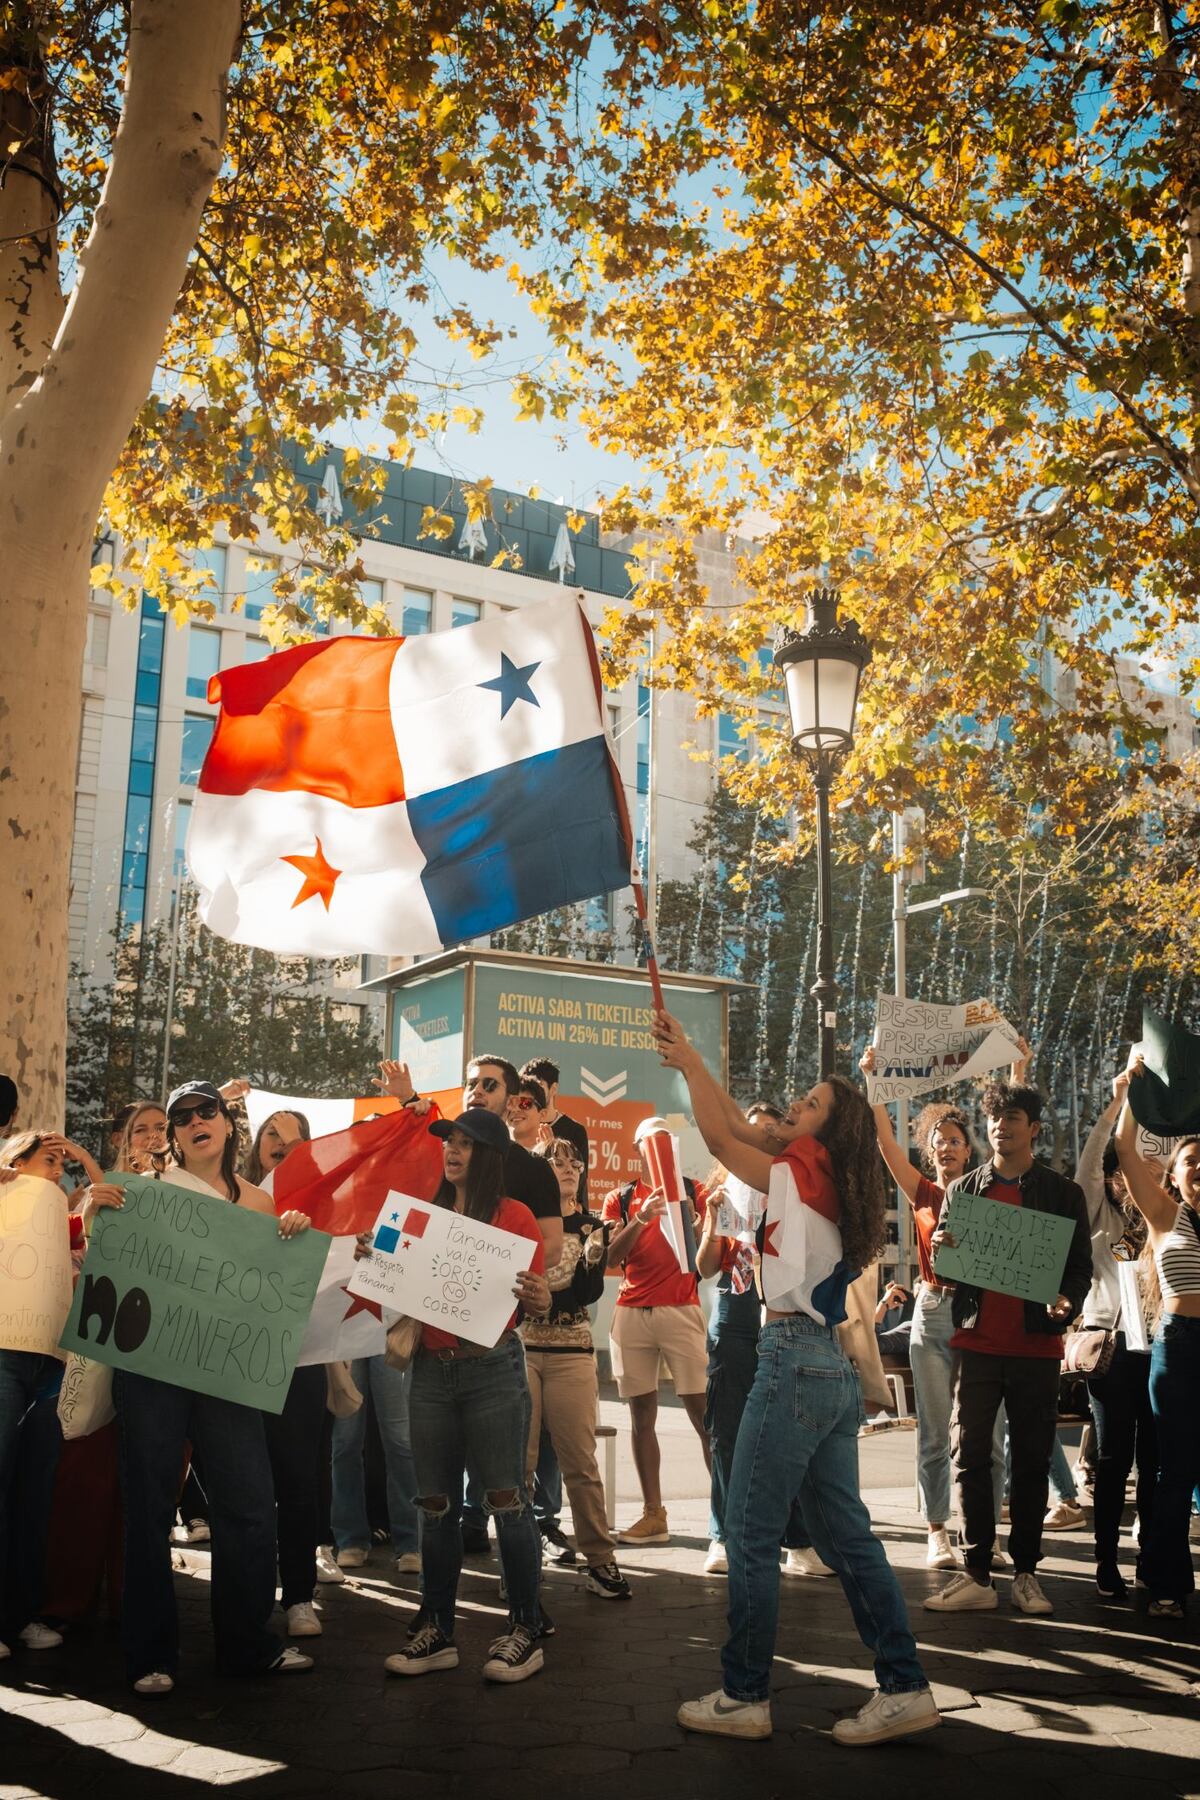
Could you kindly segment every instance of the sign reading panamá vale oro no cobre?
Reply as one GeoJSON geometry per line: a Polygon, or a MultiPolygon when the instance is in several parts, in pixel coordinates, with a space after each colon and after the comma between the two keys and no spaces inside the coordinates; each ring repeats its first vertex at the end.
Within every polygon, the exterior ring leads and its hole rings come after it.
{"type": "Polygon", "coordinates": [[[359,1261],[348,1285],[350,1292],[467,1340],[490,1348],[497,1343],[516,1306],[513,1290],[517,1275],[528,1269],[537,1247],[532,1239],[465,1217],[454,1210],[391,1192],[375,1226],[372,1256],[359,1261]]]}
{"type": "Polygon", "coordinates": [[[1056,1300],[1075,1227],[1074,1220],[988,1199],[980,1194],[953,1192],[945,1226],[954,1246],[944,1244],[935,1254],[934,1265],[938,1278],[1048,1305],[1056,1300]]]}
{"type": "Polygon", "coordinates": [[[311,1228],[293,1238],[281,1239],[276,1218],[152,1179],[124,1174],[114,1177],[125,1190],[124,1206],[99,1212],[60,1346],[111,1366],[272,1413],[281,1413],[331,1239],[311,1228]]]}

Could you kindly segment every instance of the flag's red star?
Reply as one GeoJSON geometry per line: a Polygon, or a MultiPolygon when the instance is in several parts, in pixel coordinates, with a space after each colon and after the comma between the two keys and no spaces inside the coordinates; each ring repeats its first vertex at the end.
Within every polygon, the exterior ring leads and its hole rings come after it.
{"type": "Polygon", "coordinates": [[[352,1294],[346,1284],[342,1284],[342,1291],[346,1294],[351,1303],[343,1318],[343,1322],[353,1317],[360,1311],[365,1311],[371,1314],[382,1324],[382,1312],[379,1304],[359,1295],[352,1294]]]}
{"type": "Polygon", "coordinates": [[[402,1248],[405,1250],[411,1249],[412,1245],[411,1240],[407,1238],[402,1241],[402,1248]]]}
{"type": "Polygon", "coordinates": [[[780,1221],[776,1220],[768,1223],[765,1228],[763,1244],[763,1255],[772,1256],[778,1257],[780,1253],[772,1240],[780,1225],[780,1221]]]}
{"type": "Polygon", "coordinates": [[[313,856],[298,855],[282,857],[282,861],[294,867],[304,878],[300,891],[292,903],[293,910],[311,897],[319,897],[328,911],[336,882],[343,871],[335,868],[326,860],[319,836],[316,840],[316,850],[313,856]]]}

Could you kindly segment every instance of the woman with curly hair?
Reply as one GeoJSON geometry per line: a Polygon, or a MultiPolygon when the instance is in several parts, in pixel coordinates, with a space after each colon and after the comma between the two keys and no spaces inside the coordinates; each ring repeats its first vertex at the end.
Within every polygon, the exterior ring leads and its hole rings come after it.
{"type": "Polygon", "coordinates": [[[756,1374],[738,1435],[728,1501],[729,1636],[722,1654],[724,1687],[679,1708],[678,1721],[688,1730],[747,1738],[771,1735],[769,1683],[778,1619],[779,1547],[793,1499],[798,1496],[813,1548],[841,1579],[860,1637],[874,1655],[877,1690],[857,1715],[837,1722],[833,1735],[840,1744],[868,1745],[932,1728],[941,1721],[917,1655],[902,1595],[859,1492],[857,1435],[863,1412],[859,1379],[837,1340],[836,1327],[845,1319],[847,1286],[878,1253],[885,1239],[885,1199],[873,1118],[862,1092],[841,1076],[830,1076],[794,1101],[775,1131],[783,1149],[775,1158],[763,1150],[674,1017],[658,1011],[653,1032],[664,1063],[681,1071],[688,1083],[695,1120],[709,1149],[731,1173],[768,1196],[761,1243],[765,1312],[756,1374]]]}

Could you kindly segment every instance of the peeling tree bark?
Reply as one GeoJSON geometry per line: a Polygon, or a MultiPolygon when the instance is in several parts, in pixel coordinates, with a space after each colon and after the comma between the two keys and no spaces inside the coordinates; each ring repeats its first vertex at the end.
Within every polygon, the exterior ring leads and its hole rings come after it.
{"type": "MultiPolygon", "coordinates": [[[[30,364],[5,363],[6,382],[17,396],[0,421],[0,598],[6,650],[0,685],[0,1062],[17,1082],[21,1123],[61,1127],[64,1111],[68,884],[91,546],[105,488],[136,414],[151,388],[155,365],[224,148],[226,79],[241,25],[239,0],[133,0],[123,112],[108,174],[68,306],[29,386],[30,364]]],[[[6,182],[0,193],[0,238],[25,231],[30,198],[24,184],[6,182]]],[[[33,287],[57,290],[56,272],[47,267],[31,277],[33,287]]]]}
{"type": "Polygon", "coordinates": [[[0,414],[34,381],[49,353],[64,311],[59,282],[57,227],[61,206],[53,149],[51,100],[36,35],[12,20],[0,30],[0,69],[7,83],[0,91],[0,130],[3,233],[0,237],[0,414]]]}

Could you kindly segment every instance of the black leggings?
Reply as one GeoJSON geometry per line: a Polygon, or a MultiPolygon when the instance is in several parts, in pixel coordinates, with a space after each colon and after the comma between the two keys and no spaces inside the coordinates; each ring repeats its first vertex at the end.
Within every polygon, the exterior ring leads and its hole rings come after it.
{"type": "Polygon", "coordinates": [[[326,1402],[326,1373],[323,1365],[308,1365],[295,1369],[282,1414],[262,1414],[273,1478],[277,1511],[278,1556],[283,1608],[312,1601],[316,1577],[315,1559],[320,1519],[320,1463],[326,1402]]]}
{"type": "Polygon", "coordinates": [[[1149,1396],[1150,1355],[1127,1350],[1123,1333],[1118,1333],[1114,1358],[1104,1377],[1088,1379],[1088,1389],[1096,1436],[1093,1502],[1096,1565],[1106,1567],[1117,1563],[1127,1479],[1136,1462],[1136,1509],[1140,1527],[1138,1569],[1141,1573],[1142,1554],[1149,1540],[1155,1482],[1158,1468],[1157,1431],[1149,1396]]]}

